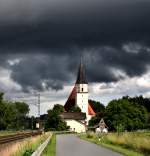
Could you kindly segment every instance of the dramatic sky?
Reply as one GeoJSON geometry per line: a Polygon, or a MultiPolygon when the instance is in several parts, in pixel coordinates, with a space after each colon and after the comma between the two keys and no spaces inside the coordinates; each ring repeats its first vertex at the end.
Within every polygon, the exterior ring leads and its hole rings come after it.
{"type": "MultiPolygon", "coordinates": [[[[41,92],[41,112],[44,113],[56,103],[64,104],[73,86],[76,79],[78,67],[81,55],[84,57],[84,63],[86,67],[86,72],[89,85],[89,94],[90,98],[101,101],[106,105],[112,99],[127,95],[132,96],[139,95],[150,96],[150,0],[0,0],[0,91],[5,92],[6,99],[19,100],[24,100],[30,104],[34,104],[38,101],[34,93],[41,92]]],[[[31,110],[30,114],[36,114],[37,110],[36,106],[30,106],[31,110]]]]}

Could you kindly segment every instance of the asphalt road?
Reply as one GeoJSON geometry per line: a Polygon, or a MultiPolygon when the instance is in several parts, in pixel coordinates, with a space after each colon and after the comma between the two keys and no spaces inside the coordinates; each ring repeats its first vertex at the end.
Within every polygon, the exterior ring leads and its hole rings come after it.
{"type": "Polygon", "coordinates": [[[105,148],[101,147],[97,145],[80,139],[74,135],[57,135],[56,150],[56,156],[122,156],[122,155],[105,148]]]}

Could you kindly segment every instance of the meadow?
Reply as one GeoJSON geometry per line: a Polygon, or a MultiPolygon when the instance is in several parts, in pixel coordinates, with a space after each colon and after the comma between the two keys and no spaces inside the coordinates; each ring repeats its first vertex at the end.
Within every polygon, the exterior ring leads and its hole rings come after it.
{"type": "Polygon", "coordinates": [[[150,156],[150,132],[128,132],[120,133],[119,135],[116,133],[112,133],[96,135],[96,134],[92,132],[87,132],[89,133],[79,136],[83,139],[85,139],[87,140],[103,146],[110,148],[115,151],[119,152],[127,156],[150,156]]]}

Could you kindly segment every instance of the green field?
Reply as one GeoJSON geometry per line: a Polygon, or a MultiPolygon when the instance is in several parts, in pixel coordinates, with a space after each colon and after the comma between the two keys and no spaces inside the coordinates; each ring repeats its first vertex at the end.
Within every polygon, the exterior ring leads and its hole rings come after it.
{"type": "Polygon", "coordinates": [[[94,133],[90,132],[86,133],[88,134],[80,135],[81,138],[92,142],[103,146],[111,149],[118,152],[123,154],[127,156],[150,156],[150,132],[129,132],[123,133],[119,135],[116,133],[111,133],[103,135],[99,135],[99,137],[94,133]]]}

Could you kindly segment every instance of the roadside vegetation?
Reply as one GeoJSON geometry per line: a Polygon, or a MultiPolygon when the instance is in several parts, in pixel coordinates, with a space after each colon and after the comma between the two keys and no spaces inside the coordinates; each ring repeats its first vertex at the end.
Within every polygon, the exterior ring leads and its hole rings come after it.
{"type": "Polygon", "coordinates": [[[45,133],[47,134],[43,134],[43,135],[32,138],[30,140],[26,141],[24,141],[24,143],[19,144],[19,149],[18,147],[19,151],[18,149],[14,154],[11,155],[14,156],[31,156],[32,153],[37,149],[39,145],[43,143],[49,136],[50,135],[52,134],[50,133],[45,133]]]}
{"type": "Polygon", "coordinates": [[[91,132],[86,133],[88,134],[80,135],[80,138],[90,141],[97,144],[111,149],[117,152],[121,153],[126,156],[149,156],[150,154],[150,132],[126,132],[119,135],[117,133],[101,134],[98,137],[95,133],[91,132]]]}
{"type": "Polygon", "coordinates": [[[42,154],[42,156],[56,156],[56,136],[54,133],[52,137],[50,140],[50,141],[45,149],[42,154]]]}
{"type": "Polygon", "coordinates": [[[31,156],[32,153],[37,149],[39,145],[43,143],[51,134],[52,133],[45,133],[45,134],[29,138],[22,141],[19,141],[11,145],[11,144],[4,148],[5,149],[1,151],[1,156],[31,156]]]}

